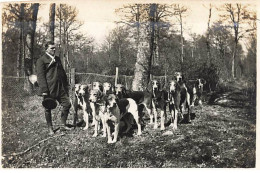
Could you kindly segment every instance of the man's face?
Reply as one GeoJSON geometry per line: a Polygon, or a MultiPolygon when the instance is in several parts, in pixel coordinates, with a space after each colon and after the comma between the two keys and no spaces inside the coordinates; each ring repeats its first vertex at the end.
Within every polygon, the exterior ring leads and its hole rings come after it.
{"type": "Polygon", "coordinates": [[[46,51],[48,53],[53,56],[55,55],[55,45],[49,45],[46,51]]]}

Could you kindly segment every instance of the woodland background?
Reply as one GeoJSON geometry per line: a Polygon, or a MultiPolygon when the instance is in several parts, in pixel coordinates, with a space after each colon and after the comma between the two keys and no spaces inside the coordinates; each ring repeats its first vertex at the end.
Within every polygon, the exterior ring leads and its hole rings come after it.
{"type": "MultiPolygon", "coordinates": [[[[214,5],[210,4],[204,9],[209,15],[207,24],[208,28],[206,33],[202,35],[194,34],[189,35],[192,39],[186,40],[184,36],[185,29],[185,24],[183,20],[188,14],[189,9],[181,4],[129,4],[125,5],[121,8],[115,9],[115,12],[122,20],[116,21],[118,26],[108,33],[104,43],[100,46],[95,45],[94,38],[89,37],[86,30],[83,34],[80,30],[83,23],[77,19],[78,12],[77,7],[66,4],[50,4],[49,15],[49,22],[40,25],[36,25],[41,18],[37,17],[38,11],[46,4],[32,3],[13,3],[3,5],[2,23],[3,51],[3,76],[9,76],[24,77],[29,75],[35,73],[35,64],[37,60],[44,52],[44,45],[47,40],[54,40],[57,45],[57,54],[61,57],[64,66],[67,72],[72,68],[76,68],[76,72],[82,72],[95,73],[107,75],[115,75],[115,67],[120,67],[120,75],[135,75],[132,88],[138,90],[146,86],[150,79],[150,75],[163,76],[171,76],[177,71],[182,71],[187,79],[191,79],[200,77],[206,79],[209,89],[214,89],[219,82],[228,81],[238,78],[246,79],[249,83],[256,84],[256,14],[251,4],[232,4],[214,5]],[[212,16],[217,11],[219,15],[219,21],[211,21],[212,16]],[[242,44],[246,48],[242,49],[242,44]],[[139,88],[136,86],[140,83],[139,88]]],[[[30,90],[30,85],[25,81],[25,90],[30,90]]]]}

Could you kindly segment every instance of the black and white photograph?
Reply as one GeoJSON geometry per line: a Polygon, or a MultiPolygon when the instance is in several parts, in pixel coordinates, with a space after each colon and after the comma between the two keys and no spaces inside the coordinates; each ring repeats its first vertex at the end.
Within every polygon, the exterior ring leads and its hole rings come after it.
{"type": "Polygon", "coordinates": [[[61,0],[17,1],[0,1],[1,13],[1,156],[1,169],[6,170],[22,168],[248,168],[259,169],[258,160],[260,154],[257,141],[257,81],[257,26],[260,20],[256,13],[260,3],[255,0],[229,0],[223,1],[201,0],[101,0],[61,0]]]}

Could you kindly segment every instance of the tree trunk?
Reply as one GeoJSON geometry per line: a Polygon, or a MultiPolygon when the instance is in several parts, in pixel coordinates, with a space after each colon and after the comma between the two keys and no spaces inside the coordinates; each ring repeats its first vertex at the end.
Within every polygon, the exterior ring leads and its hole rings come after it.
{"type": "Polygon", "coordinates": [[[24,15],[25,17],[24,12],[25,5],[23,2],[21,5],[19,21],[20,21],[20,30],[19,47],[19,55],[18,59],[17,63],[18,61],[17,67],[18,65],[18,77],[22,77],[23,76],[24,68],[23,69],[24,65],[24,15]]]}
{"type": "Polygon", "coordinates": [[[51,3],[50,5],[49,16],[49,30],[48,37],[50,41],[54,42],[54,37],[55,21],[55,9],[56,5],[55,3],[51,3]]]}
{"type": "Polygon", "coordinates": [[[154,30],[155,12],[157,9],[157,5],[155,4],[151,4],[150,9],[150,19],[149,24],[151,28],[151,33],[150,44],[147,43],[147,39],[146,28],[145,24],[140,25],[140,22],[139,25],[138,30],[139,36],[137,50],[137,58],[135,66],[134,79],[133,78],[132,89],[135,91],[142,91],[148,88],[148,85],[150,80],[151,70],[151,66],[154,49],[154,30]],[[148,54],[148,50],[150,51],[149,57],[148,54]]]}
{"type": "Polygon", "coordinates": [[[132,85],[132,89],[135,91],[143,91],[145,88],[145,83],[149,80],[147,74],[148,61],[147,60],[147,51],[149,48],[148,44],[146,41],[146,35],[144,26],[140,25],[139,28],[139,38],[137,50],[137,58],[135,66],[134,77],[132,85]]]}
{"type": "Polygon", "coordinates": [[[231,63],[232,67],[231,65],[232,78],[235,79],[236,78],[235,71],[235,62],[237,50],[237,43],[235,43],[234,50],[232,58],[232,65],[231,63]]]}
{"type": "Polygon", "coordinates": [[[144,90],[143,85],[144,82],[143,82],[145,74],[145,69],[143,65],[146,64],[146,59],[145,50],[147,47],[147,45],[145,41],[145,31],[141,24],[140,19],[139,3],[138,5],[137,3],[137,12],[136,16],[137,28],[137,57],[135,65],[134,77],[132,85],[133,92],[134,91],[144,90]]]}
{"type": "Polygon", "coordinates": [[[29,81],[27,77],[33,73],[34,61],[34,54],[33,49],[35,32],[36,28],[37,14],[38,16],[39,3],[35,3],[31,5],[32,11],[31,17],[28,24],[28,30],[26,34],[26,40],[25,52],[24,67],[26,78],[24,85],[24,89],[28,92],[31,93],[32,89],[32,85],[29,81]]]}
{"type": "MultiPolygon", "coordinates": [[[[183,36],[183,32],[182,21],[181,23],[181,62],[183,65],[184,59],[184,45],[183,36]]],[[[180,16],[181,18],[181,15],[180,16]]]]}
{"type": "Polygon", "coordinates": [[[210,33],[210,23],[211,17],[212,7],[210,3],[209,16],[208,21],[207,36],[206,44],[207,46],[207,55],[208,57],[207,62],[210,63],[211,61],[211,57],[210,42],[210,37],[209,39],[210,33]]]}
{"type": "MultiPolygon", "coordinates": [[[[19,51],[18,49],[17,64],[17,77],[20,77],[21,75],[21,70],[22,56],[22,44],[23,46],[22,41],[23,39],[22,38],[23,36],[22,25],[19,30],[19,36],[18,47],[19,51]]],[[[21,23],[23,22],[21,21],[20,21],[21,23]]]]}

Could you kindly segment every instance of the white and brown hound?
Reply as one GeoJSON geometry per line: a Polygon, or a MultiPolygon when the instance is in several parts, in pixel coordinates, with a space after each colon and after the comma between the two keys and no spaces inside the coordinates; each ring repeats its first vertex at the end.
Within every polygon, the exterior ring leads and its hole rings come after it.
{"type": "Polygon", "coordinates": [[[188,114],[187,121],[190,122],[191,120],[190,116],[191,108],[191,103],[193,99],[194,92],[193,87],[190,87],[192,86],[186,84],[186,81],[185,81],[182,73],[180,72],[175,72],[174,78],[175,80],[179,85],[181,89],[181,94],[182,92],[181,98],[182,96],[184,100],[185,98],[185,103],[182,104],[182,112],[183,114],[186,109],[188,110],[188,114]]]}
{"type": "Polygon", "coordinates": [[[94,126],[94,132],[93,137],[96,137],[98,135],[99,125],[100,127],[100,122],[102,122],[103,128],[103,137],[106,137],[106,132],[104,116],[106,115],[104,115],[106,112],[106,107],[105,102],[103,98],[104,96],[100,90],[96,89],[92,89],[90,92],[89,100],[90,102],[90,107],[92,111],[94,126]]]}
{"type": "Polygon", "coordinates": [[[180,87],[179,83],[175,80],[171,80],[169,83],[169,110],[171,114],[171,125],[169,125],[173,127],[173,130],[175,130],[177,129],[177,125],[179,113],[183,117],[181,109],[182,105],[186,103],[186,91],[180,87]]]}
{"type": "Polygon", "coordinates": [[[95,89],[100,91],[103,92],[103,85],[99,82],[93,82],[92,85],[92,89],[94,89],[95,91],[95,89]]]}
{"type": "MultiPolygon", "coordinates": [[[[123,98],[118,100],[116,95],[114,94],[108,94],[107,98],[106,96],[107,113],[105,116],[106,125],[107,129],[108,137],[108,143],[115,143],[117,140],[118,135],[119,131],[119,124],[121,119],[124,119],[127,114],[127,113],[131,113],[135,120],[137,125],[138,129],[137,135],[141,135],[141,126],[138,113],[138,106],[134,100],[130,98],[123,98]],[[110,128],[109,121],[111,121],[114,123],[115,127],[114,137],[113,140],[112,140],[110,128]]],[[[127,125],[127,128],[125,132],[123,133],[127,133],[130,130],[131,126],[131,124],[126,117],[125,121],[127,125]]]]}
{"type": "Polygon", "coordinates": [[[75,100],[73,106],[74,104],[74,111],[75,109],[74,115],[74,119],[73,124],[75,127],[78,120],[78,109],[82,109],[83,111],[83,120],[85,121],[86,125],[84,128],[84,130],[87,130],[89,127],[89,115],[91,115],[91,112],[89,102],[89,86],[87,85],[76,84],[75,87],[75,100]]]}
{"type": "Polygon", "coordinates": [[[156,129],[158,128],[157,119],[157,110],[161,111],[160,112],[161,120],[161,130],[165,130],[165,125],[164,125],[166,117],[166,108],[167,104],[168,96],[166,91],[161,89],[161,85],[159,81],[155,80],[152,80],[152,86],[153,100],[152,105],[153,103],[154,124],[154,129],[156,129]]]}
{"type": "Polygon", "coordinates": [[[103,84],[103,92],[104,94],[113,93],[114,92],[114,88],[111,83],[106,82],[104,83],[103,84]]]}

